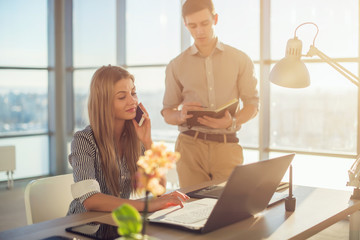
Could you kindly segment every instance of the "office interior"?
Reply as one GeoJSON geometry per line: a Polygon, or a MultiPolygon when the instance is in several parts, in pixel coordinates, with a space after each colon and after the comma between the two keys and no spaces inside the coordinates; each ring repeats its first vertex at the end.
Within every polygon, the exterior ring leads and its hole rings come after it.
{"type": "MultiPolygon", "coordinates": [[[[67,159],[73,134],[88,124],[86,104],[90,79],[95,70],[104,65],[122,65],[134,74],[139,98],[146,107],[152,120],[153,141],[164,142],[172,150],[178,133],[177,128],[165,123],[160,113],[164,88],[165,68],[168,62],[192,44],[191,37],[183,24],[181,16],[181,0],[38,0],[34,1],[18,0],[0,0],[0,146],[15,146],[16,151],[15,188],[7,189],[7,172],[0,172],[0,196],[15,191],[18,183],[42,177],[72,173],[67,159]]],[[[219,17],[216,32],[220,40],[245,52],[251,57],[255,66],[261,105],[257,117],[244,125],[237,134],[244,149],[245,163],[263,160],[293,152],[297,153],[293,165],[294,184],[339,189],[351,191],[351,187],[346,186],[348,179],[348,171],[360,152],[360,99],[359,89],[351,83],[319,57],[302,58],[308,68],[311,79],[311,87],[300,89],[283,88],[270,83],[269,75],[274,64],[284,57],[287,40],[293,38],[296,27],[305,22],[315,22],[319,29],[315,43],[316,28],[306,25],[297,30],[297,36],[303,41],[303,54],[313,44],[356,75],[360,76],[360,17],[359,0],[340,1],[336,0],[244,0],[240,1],[224,0],[213,0],[219,17]]],[[[168,178],[171,183],[168,188],[177,188],[176,171],[170,171],[168,178]]]]}

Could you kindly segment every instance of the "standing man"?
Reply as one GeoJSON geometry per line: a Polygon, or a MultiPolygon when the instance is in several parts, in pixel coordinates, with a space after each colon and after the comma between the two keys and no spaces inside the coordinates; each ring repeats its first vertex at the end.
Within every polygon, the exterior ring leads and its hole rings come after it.
{"type": "Polygon", "coordinates": [[[183,52],[169,63],[166,69],[166,87],[163,102],[162,115],[168,124],[177,125],[180,131],[175,148],[182,155],[177,164],[177,170],[181,188],[210,180],[227,178],[235,166],[243,163],[243,149],[238,143],[236,133],[244,123],[256,116],[259,102],[257,87],[257,80],[254,75],[254,66],[250,58],[243,52],[219,41],[214,30],[218,20],[212,0],[187,0],[182,7],[182,14],[185,25],[194,39],[194,44],[183,52]],[[222,118],[201,117],[197,119],[201,126],[193,126],[190,130],[185,121],[193,115],[188,114],[187,110],[199,110],[205,107],[212,110],[217,109],[234,98],[241,99],[243,107],[232,117],[227,110],[222,118]]]}

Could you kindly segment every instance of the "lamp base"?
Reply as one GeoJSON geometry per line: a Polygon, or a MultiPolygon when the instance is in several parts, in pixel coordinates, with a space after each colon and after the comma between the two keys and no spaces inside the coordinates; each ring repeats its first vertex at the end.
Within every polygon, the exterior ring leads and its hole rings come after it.
{"type": "Polygon", "coordinates": [[[285,207],[286,211],[293,212],[295,211],[296,203],[296,198],[295,198],[291,196],[292,197],[288,196],[290,197],[286,197],[285,200],[285,207]]]}
{"type": "Polygon", "coordinates": [[[355,188],[353,191],[353,195],[352,193],[351,199],[353,199],[360,200],[360,189],[359,188],[355,188]]]}

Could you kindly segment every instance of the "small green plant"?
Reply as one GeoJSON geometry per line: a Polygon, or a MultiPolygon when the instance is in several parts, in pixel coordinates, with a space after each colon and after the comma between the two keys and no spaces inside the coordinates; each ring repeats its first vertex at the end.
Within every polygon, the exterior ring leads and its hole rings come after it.
{"type": "Polygon", "coordinates": [[[142,221],[141,216],[137,210],[132,206],[128,204],[124,203],[126,204],[123,204],[112,212],[112,217],[117,225],[118,225],[118,231],[119,235],[123,237],[125,239],[142,239],[142,234],[140,234],[140,233],[142,229],[142,221]]]}

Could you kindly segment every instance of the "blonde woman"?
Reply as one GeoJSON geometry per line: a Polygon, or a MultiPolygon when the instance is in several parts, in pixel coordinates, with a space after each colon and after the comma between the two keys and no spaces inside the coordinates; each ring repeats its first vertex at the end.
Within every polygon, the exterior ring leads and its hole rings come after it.
{"type": "MultiPolygon", "coordinates": [[[[146,110],[141,106],[145,111],[145,121],[140,127],[134,119],[138,102],[133,76],[128,71],[121,67],[108,65],[102,67],[96,71],[92,78],[88,103],[88,109],[90,125],[84,129],[75,133],[71,146],[71,153],[68,158],[72,167],[75,182],[72,186],[72,192],[74,199],[70,205],[68,215],[88,211],[106,211],[110,212],[124,203],[129,203],[141,212],[144,207],[144,202],[140,200],[129,200],[130,194],[135,191],[136,182],[135,175],[137,169],[136,162],[144,150],[150,148],[152,143],[151,134],[151,124],[146,110]]],[[[149,202],[149,211],[155,211],[170,206],[181,205],[189,197],[179,192],[170,193],[149,202]]]]}

